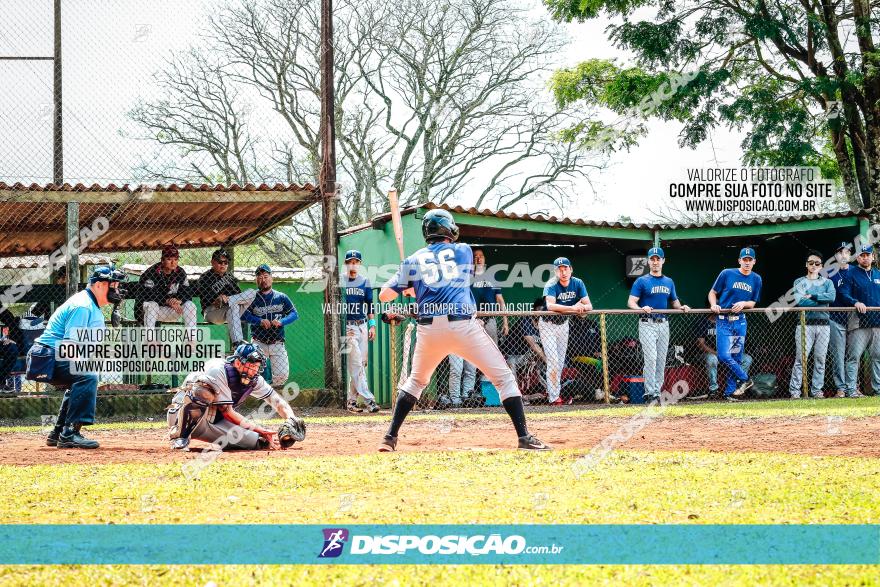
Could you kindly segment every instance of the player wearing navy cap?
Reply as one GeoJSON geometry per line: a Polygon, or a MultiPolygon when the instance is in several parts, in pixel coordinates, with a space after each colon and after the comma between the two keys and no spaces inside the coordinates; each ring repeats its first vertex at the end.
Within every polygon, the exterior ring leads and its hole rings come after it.
{"type": "MultiPolygon", "coordinates": [[[[847,324],[852,314],[848,312],[831,312],[829,324],[830,328],[829,353],[832,359],[832,377],[836,397],[844,397],[847,388],[845,362],[846,358],[847,324]]],[[[843,299],[841,291],[842,284],[852,273],[850,265],[853,247],[849,242],[841,242],[835,250],[836,270],[829,276],[834,286],[836,294],[835,298],[831,305],[835,307],[842,307],[850,305],[843,299]]]]}
{"type": "Polygon", "coordinates": [[[556,312],[557,316],[542,316],[539,322],[539,331],[542,345],[547,362],[547,384],[548,402],[552,405],[564,405],[564,400],[560,397],[561,387],[561,377],[567,352],[569,333],[568,314],[581,315],[593,309],[584,282],[578,278],[572,276],[572,264],[566,257],[560,257],[554,260],[555,276],[548,281],[543,290],[548,310],[556,312]]]}
{"type": "Polygon", "coordinates": [[[861,246],[857,259],[857,266],[849,270],[851,274],[841,285],[841,296],[847,305],[855,307],[857,311],[858,327],[849,333],[847,344],[846,375],[846,383],[845,396],[850,397],[863,397],[858,388],[858,368],[862,355],[870,343],[869,355],[871,360],[872,388],[876,393],[880,388],[880,312],[868,312],[866,308],[880,306],[880,270],[873,267],[874,256],[873,247],[869,245],[861,246]]]}
{"type": "Polygon", "coordinates": [[[356,414],[363,411],[358,405],[358,394],[362,397],[369,411],[373,413],[380,411],[369,388],[366,373],[369,341],[374,340],[376,331],[373,306],[373,292],[369,280],[358,273],[363,259],[359,250],[350,250],[345,253],[344,261],[346,270],[341,285],[345,301],[346,333],[344,352],[347,358],[348,375],[350,380],[347,403],[347,410],[356,414]]]}
{"type": "Polygon", "coordinates": [[[645,315],[639,318],[639,337],[644,359],[644,373],[645,402],[659,400],[665,376],[665,370],[669,341],[669,332],[668,315],[655,313],[654,310],[671,308],[689,310],[689,306],[682,304],[677,295],[673,280],[663,274],[662,270],[665,263],[665,255],[662,248],[654,247],[647,252],[650,273],[637,278],[632,287],[628,301],[628,308],[642,310],[645,315]]]}
{"type": "Polygon", "coordinates": [[[742,365],[742,358],[744,354],[747,328],[745,315],[741,310],[753,308],[759,299],[762,285],[762,278],[753,271],[756,258],[754,248],[746,247],[741,249],[739,256],[739,269],[724,269],[716,279],[708,295],[708,301],[713,312],[718,314],[716,330],[717,355],[719,362],[726,364],[736,381],[728,378],[724,393],[726,399],[734,401],[752,387],[753,383],[742,365]],[[721,309],[731,310],[723,315],[721,309]]]}
{"type": "Polygon", "coordinates": [[[441,209],[431,209],[423,218],[422,229],[427,245],[403,261],[396,275],[387,282],[379,293],[381,303],[393,302],[400,293],[412,289],[415,293],[417,312],[417,335],[410,375],[399,388],[391,423],[379,450],[385,453],[396,449],[399,431],[406,417],[416,403],[439,363],[452,353],[472,363],[486,375],[499,392],[502,404],[512,421],[519,437],[518,448],[526,450],[549,450],[548,446],[528,432],[521,393],[514,377],[498,347],[487,333],[484,325],[475,320],[476,304],[470,288],[473,272],[473,254],[470,246],[456,242],[460,233],[451,213],[441,209]]]}

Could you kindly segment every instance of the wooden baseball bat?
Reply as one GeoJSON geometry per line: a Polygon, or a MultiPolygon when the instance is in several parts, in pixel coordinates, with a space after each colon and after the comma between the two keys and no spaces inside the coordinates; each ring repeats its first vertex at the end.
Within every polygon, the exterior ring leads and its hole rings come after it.
{"type": "Polygon", "coordinates": [[[398,196],[396,188],[392,188],[388,193],[389,202],[393,229],[399,252],[401,261],[405,260],[401,214],[399,204],[398,196]]]}

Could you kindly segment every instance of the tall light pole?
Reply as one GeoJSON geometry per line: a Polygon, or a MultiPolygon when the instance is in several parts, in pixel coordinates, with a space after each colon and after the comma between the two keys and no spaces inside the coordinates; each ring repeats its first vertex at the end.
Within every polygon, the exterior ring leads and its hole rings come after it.
{"type": "Polygon", "coordinates": [[[321,74],[321,163],[319,183],[322,207],[322,249],[325,260],[324,267],[326,274],[324,300],[330,310],[324,315],[325,345],[324,349],[325,371],[325,386],[343,405],[345,400],[343,385],[341,347],[341,326],[337,303],[340,299],[337,246],[337,202],[335,138],[334,61],[332,0],[321,0],[321,21],[320,26],[321,58],[320,62],[321,74]]]}

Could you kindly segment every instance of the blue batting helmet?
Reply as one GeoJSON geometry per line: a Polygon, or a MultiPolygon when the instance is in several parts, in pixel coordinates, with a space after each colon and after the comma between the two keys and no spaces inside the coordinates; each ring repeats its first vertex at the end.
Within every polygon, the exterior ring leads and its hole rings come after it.
{"type": "Polygon", "coordinates": [[[423,235],[426,241],[442,238],[448,238],[453,242],[457,241],[459,234],[459,230],[452,216],[448,211],[441,209],[432,209],[425,214],[422,221],[422,227],[423,235]]]}

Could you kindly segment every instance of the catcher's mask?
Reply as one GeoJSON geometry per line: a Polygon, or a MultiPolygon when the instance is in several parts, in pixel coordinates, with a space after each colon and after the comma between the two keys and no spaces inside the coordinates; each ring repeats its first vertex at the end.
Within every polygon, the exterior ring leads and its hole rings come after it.
{"type": "Polygon", "coordinates": [[[234,354],[230,356],[227,360],[233,363],[236,369],[239,373],[243,384],[247,385],[254,379],[263,372],[266,363],[266,359],[262,352],[255,346],[249,343],[243,343],[236,348],[234,354]]]}

